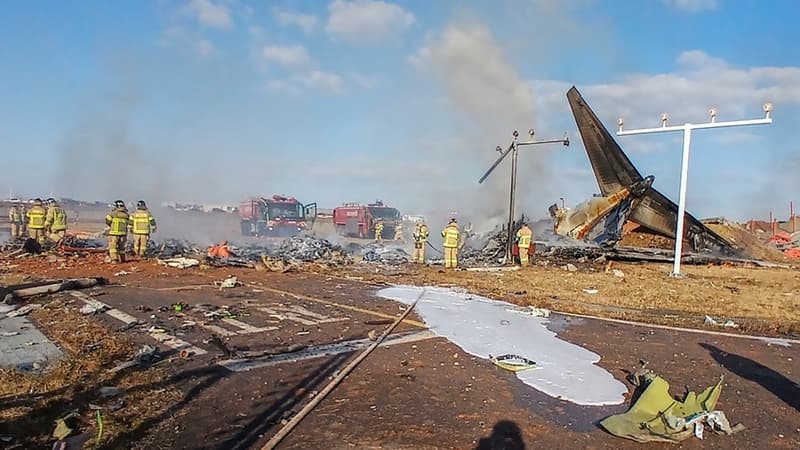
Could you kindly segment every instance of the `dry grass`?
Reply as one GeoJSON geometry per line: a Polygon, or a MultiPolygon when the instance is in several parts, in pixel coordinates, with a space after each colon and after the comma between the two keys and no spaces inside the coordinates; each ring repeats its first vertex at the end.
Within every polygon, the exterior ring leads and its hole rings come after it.
{"type": "Polygon", "coordinates": [[[73,411],[78,411],[77,432],[88,434],[91,438],[87,447],[100,447],[135,427],[136,423],[159,415],[180,396],[177,392],[166,390],[158,393],[159,402],[148,401],[165,374],[165,368],[155,366],[145,370],[130,369],[116,374],[109,373],[107,369],[133,356],[136,349],[131,342],[94,320],[81,315],[74,304],[63,298],[55,298],[43,308],[32,313],[29,318],[65,352],[65,358],[41,376],[23,373],[9,369],[0,370],[0,417],[2,434],[15,436],[15,443],[20,443],[25,448],[50,448],[55,439],[51,437],[55,420],[73,411]],[[117,399],[102,399],[97,390],[103,386],[115,386],[122,389],[125,406],[114,413],[106,408],[102,412],[104,427],[103,436],[96,443],[97,427],[95,412],[90,409],[90,404],[106,407],[117,399]]]}
{"type": "Polygon", "coordinates": [[[800,270],[722,266],[683,266],[682,270],[687,276],[681,279],[668,278],[672,266],[661,264],[634,264],[616,263],[612,266],[591,263],[579,265],[579,271],[570,272],[561,267],[547,267],[539,265],[514,272],[491,272],[445,271],[435,268],[412,268],[393,274],[368,272],[356,266],[353,273],[366,281],[446,286],[451,285],[463,286],[477,293],[518,304],[548,307],[561,311],[697,327],[702,326],[704,316],[709,315],[716,318],[734,319],[745,330],[779,334],[800,331],[800,270]],[[625,277],[614,276],[613,269],[621,270],[625,277]],[[586,293],[583,289],[597,289],[597,294],[586,293]]]}

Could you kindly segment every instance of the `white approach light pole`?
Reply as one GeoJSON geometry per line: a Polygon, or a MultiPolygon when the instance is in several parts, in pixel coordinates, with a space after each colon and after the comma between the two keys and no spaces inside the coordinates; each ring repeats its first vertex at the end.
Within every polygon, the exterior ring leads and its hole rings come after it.
{"type": "Polygon", "coordinates": [[[716,122],[717,109],[713,108],[709,110],[711,121],[707,123],[695,124],[689,123],[679,126],[667,126],[668,116],[665,112],[661,116],[662,126],[657,128],[651,128],[632,130],[623,130],[623,118],[618,119],[619,129],[616,136],[622,136],[642,134],[683,131],[684,134],[681,173],[675,244],[673,270],[670,277],[681,277],[680,269],[684,231],[685,201],[686,197],[689,154],[692,130],[742,126],[771,124],[772,103],[767,103],[762,106],[766,117],[762,119],[716,122]]]}

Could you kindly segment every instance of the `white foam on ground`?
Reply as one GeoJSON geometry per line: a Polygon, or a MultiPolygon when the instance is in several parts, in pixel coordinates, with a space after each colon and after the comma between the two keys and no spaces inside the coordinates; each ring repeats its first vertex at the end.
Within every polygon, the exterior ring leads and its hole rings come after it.
{"type": "MultiPolygon", "coordinates": [[[[600,361],[600,356],[584,348],[558,338],[556,333],[546,328],[548,319],[521,314],[506,310],[511,304],[445,288],[427,287],[425,295],[421,298],[415,309],[434,333],[448,339],[466,352],[475,356],[488,359],[489,355],[515,354],[535,361],[539,368],[517,372],[517,377],[526,384],[548,395],[582,405],[613,405],[623,403],[627,388],[607,371],[595,364],[600,361]]],[[[385,298],[409,304],[418,298],[423,288],[412,286],[398,286],[379,290],[378,295],[385,298]]]]}

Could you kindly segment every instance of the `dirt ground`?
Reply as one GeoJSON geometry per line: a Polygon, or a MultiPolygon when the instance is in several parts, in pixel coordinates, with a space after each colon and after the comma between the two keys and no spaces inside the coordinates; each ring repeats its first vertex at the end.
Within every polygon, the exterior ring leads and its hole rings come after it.
{"type": "MultiPolygon", "coordinates": [[[[65,358],[40,377],[7,368],[0,370],[0,439],[0,448],[52,448],[55,419],[77,411],[75,441],[85,441],[84,448],[167,449],[258,449],[343,368],[372,333],[379,333],[404,309],[400,304],[375,297],[379,287],[396,284],[456,286],[502,301],[550,308],[565,314],[552,314],[549,326],[559,337],[601,355],[599,364],[629,388],[626,404],[592,408],[552,398],[520,382],[513,374],[466,353],[447,339],[432,335],[415,312],[393,333],[393,344],[379,348],[324,400],[277,448],[493,449],[498,448],[641,448],[641,444],[611,436],[597,425],[604,417],[627,410],[634,388],[624,378],[643,359],[672,385],[672,394],[679,397],[686,387],[698,391],[725,377],[719,408],[747,430],[732,436],[707,435],[705,441],[686,440],[681,448],[800,448],[799,344],[737,336],[748,333],[792,340],[800,334],[800,272],[795,268],[765,268],[721,265],[683,266],[686,278],[668,278],[672,266],[648,263],[579,263],[538,259],[533,266],[514,271],[444,271],[441,267],[307,264],[300,273],[276,273],[239,268],[177,269],[158,265],[153,260],[133,260],[119,266],[105,263],[101,254],[0,259],[0,285],[87,276],[107,278],[109,285],[74,293],[63,293],[27,300],[45,305],[28,317],[65,352],[65,358]],[[122,361],[130,360],[143,345],[156,346],[162,354],[155,364],[108,372],[122,361]],[[89,316],[78,312],[86,301],[102,302],[110,310],[89,316]],[[243,285],[222,291],[213,284],[234,274],[243,285]],[[98,390],[105,385],[121,388],[120,396],[103,399],[98,390]],[[689,327],[693,332],[647,325],[689,327]],[[97,409],[104,424],[98,439],[97,409]],[[642,326],[603,318],[643,322],[642,326]],[[720,324],[705,324],[706,314],[720,324]],[[721,326],[730,319],[737,327],[721,326]]],[[[238,229],[235,218],[219,214],[211,225],[197,227],[198,242],[211,242],[238,229]]],[[[79,231],[94,232],[102,230],[101,213],[81,213],[79,231]]],[[[315,228],[321,236],[327,231],[324,221],[315,228]]],[[[674,448],[668,444],[646,444],[653,448],[674,448]]]]}
{"type": "MultiPolygon", "coordinates": [[[[131,328],[110,314],[80,315],[81,299],[67,292],[35,300],[46,305],[30,318],[67,353],[66,358],[44,377],[21,376],[8,368],[3,372],[1,433],[26,448],[51,448],[54,420],[75,409],[79,415],[77,428],[88,440],[86,448],[197,449],[258,449],[352,358],[352,352],[322,353],[315,357],[273,361],[272,356],[245,358],[247,365],[236,368],[241,355],[309,349],[367,338],[401,312],[399,304],[374,297],[378,287],[394,283],[456,285],[503,300],[595,315],[666,321],[702,327],[703,314],[773,324],[767,331],[776,336],[796,326],[799,285],[796,271],[731,267],[687,267],[688,278],[668,279],[668,267],[659,265],[615,264],[625,277],[617,277],[603,265],[579,264],[575,273],[558,266],[538,266],[515,272],[447,272],[434,268],[359,266],[333,270],[311,265],[308,272],[280,274],[243,269],[173,269],[146,260],[111,266],[96,255],[58,259],[42,257],[0,261],[5,283],[47,278],[105,276],[111,284],[82,293],[141,322],[131,328]],[[162,362],[150,368],[133,368],[112,376],[107,370],[128,358],[143,344],[158,346],[166,354],[162,362]],[[158,339],[167,334],[202,352],[184,359],[158,339]],[[124,407],[111,412],[110,405],[119,398],[98,398],[99,386],[120,386],[124,407]],[[222,291],[212,283],[235,274],[244,286],[222,291]],[[89,404],[103,408],[104,434],[98,441],[96,413],[89,404]],[[225,347],[239,355],[228,355],[210,339],[222,329],[225,347]],[[229,316],[208,317],[205,312],[226,305],[229,316]],[[174,310],[176,302],[186,305],[181,313],[174,310]],[[585,294],[584,288],[597,288],[598,294],[585,294]]],[[[521,383],[513,374],[468,354],[446,339],[421,336],[415,341],[382,347],[365,360],[278,448],[500,448],[498,442],[516,442],[520,448],[640,448],[641,444],[613,437],[597,426],[598,421],[629,406],[586,407],[549,397],[521,383]]],[[[602,355],[599,364],[620,381],[644,359],[671,383],[673,395],[681,395],[684,386],[698,391],[725,377],[720,409],[748,429],[733,436],[708,435],[704,441],[686,440],[685,448],[798,448],[800,444],[800,412],[796,344],[785,348],[772,342],[713,334],[702,334],[555,315],[549,321],[560,337],[602,355]]],[[[396,333],[416,333],[425,327],[414,314],[396,333]]],[[[712,328],[724,332],[741,333],[740,329],[712,328]]],[[[653,448],[673,448],[668,444],[647,444],[653,448]]]]}

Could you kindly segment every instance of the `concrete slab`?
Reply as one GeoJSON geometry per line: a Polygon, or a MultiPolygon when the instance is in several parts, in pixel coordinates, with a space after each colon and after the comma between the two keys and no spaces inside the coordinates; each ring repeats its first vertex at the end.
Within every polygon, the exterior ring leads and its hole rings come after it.
{"type": "Polygon", "coordinates": [[[0,367],[10,367],[29,372],[39,372],[45,370],[47,366],[63,358],[63,352],[51,341],[39,331],[31,321],[24,317],[5,317],[0,320],[0,367]]]}

